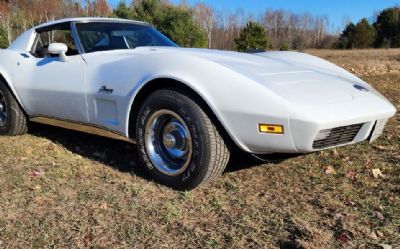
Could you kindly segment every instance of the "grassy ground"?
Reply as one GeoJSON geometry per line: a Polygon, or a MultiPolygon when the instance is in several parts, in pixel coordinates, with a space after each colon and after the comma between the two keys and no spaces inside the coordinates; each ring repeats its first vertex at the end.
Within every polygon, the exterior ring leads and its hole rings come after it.
{"type": "MultiPolygon", "coordinates": [[[[227,172],[219,179],[192,192],[177,192],[150,181],[140,168],[134,146],[125,143],[46,126],[34,126],[29,134],[21,137],[0,137],[0,248],[64,248],[68,247],[121,248],[283,248],[381,248],[385,245],[400,248],[400,116],[396,115],[389,123],[383,136],[373,146],[365,143],[289,159],[279,163],[260,164],[247,159],[231,162],[227,172]],[[383,175],[374,178],[372,169],[380,169],[383,175]]],[[[383,71],[375,74],[361,74],[363,78],[372,84],[400,108],[400,73],[383,71]]],[[[340,56],[332,51],[311,51],[340,64],[341,59],[349,67],[357,69],[363,66],[352,57],[358,52],[340,52],[340,56]]],[[[392,57],[382,55],[382,60],[390,62],[392,57]]]]}

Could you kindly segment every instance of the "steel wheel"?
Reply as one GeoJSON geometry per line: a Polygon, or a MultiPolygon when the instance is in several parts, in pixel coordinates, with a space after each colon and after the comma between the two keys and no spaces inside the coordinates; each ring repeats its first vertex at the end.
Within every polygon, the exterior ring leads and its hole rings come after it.
{"type": "Polygon", "coordinates": [[[145,129],[145,147],[149,156],[149,158],[154,166],[162,173],[169,176],[175,176],[184,172],[189,166],[192,156],[193,151],[192,142],[192,138],[189,129],[182,118],[174,112],[169,110],[159,110],[152,114],[145,129]]]}
{"type": "Polygon", "coordinates": [[[140,158],[146,170],[154,180],[175,189],[184,190],[190,190],[219,176],[224,170],[229,160],[230,153],[222,137],[209,117],[198,104],[194,100],[196,97],[173,90],[169,89],[160,89],[150,94],[141,106],[138,115],[135,119],[136,123],[135,130],[137,142],[137,147],[140,158]]]}
{"type": "Polygon", "coordinates": [[[5,98],[3,93],[0,89],[0,127],[1,127],[5,125],[7,120],[7,107],[5,98]]]}

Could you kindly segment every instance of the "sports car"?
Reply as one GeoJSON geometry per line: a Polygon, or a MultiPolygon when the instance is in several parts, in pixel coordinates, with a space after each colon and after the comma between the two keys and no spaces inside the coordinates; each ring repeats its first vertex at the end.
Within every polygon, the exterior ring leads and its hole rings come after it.
{"type": "Polygon", "coordinates": [[[46,23],[26,31],[6,49],[0,51],[0,135],[18,135],[26,133],[29,121],[48,124],[114,138],[136,143],[143,165],[155,180],[177,189],[192,189],[219,176],[224,170],[230,157],[230,152],[237,149],[258,156],[274,153],[308,153],[368,140],[372,142],[382,134],[386,121],[397,112],[392,104],[372,87],[347,71],[326,61],[310,55],[294,52],[278,52],[244,53],[203,49],[181,48],[149,24],[137,21],[105,18],[70,18],[46,23]]]}

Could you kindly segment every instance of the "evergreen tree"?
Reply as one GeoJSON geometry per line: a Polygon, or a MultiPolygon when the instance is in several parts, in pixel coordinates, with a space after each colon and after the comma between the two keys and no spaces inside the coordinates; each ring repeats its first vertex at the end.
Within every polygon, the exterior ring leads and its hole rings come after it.
{"type": "Polygon", "coordinates": [[[236,46],[238,51],[243,52],[247,52],[251,50],[264,50],[267,48],[268,44],[267,35],[266,31],[264,27],[258,23],[251,21],[250,20],[240,34],[239,38],[235,39],[236,46]]]}
{"type": "Polygon", "coordinates": [[[341,34],[339,38],[338,44],[336,46],[337,48],[342,49],[349,49],[354,48],[354,37],[355,27],[354,23],[350,22],[346,27],[341,34]]]}
{"type": "Polygon", "coordinates": [[[118,5],[113,11],[113,16],[116,17],[124,19],[133,19],[134,16],[133,11],[130,7],[127,6],[125,1],[121,0],[118,5]]]}
{"type": "Polygon", "coordinates": [[[147,22],[155,26],[160,31],[180,46],[189,47],[205,47],[207,44],[207,39],[205,31],[194,21],[192,10],[181,6],[175,6],[160,0],[144,0],[136,2],[133,8],[133,19],[147,22]]]}
{"type": "Polygon", "coordinates": [[[395,7],[393,8],[389,8],[382,11],[379,15],[376,22],[375,21],[374,26],[377,32],[377,37],[376,41],[375,46],[380,47],[393,47],[397,48],[400,47],[400,7],[395,7]]]}
{"type": "Polygon", "coordinates": [[[3,49],[8,47],[9,46],[8,41],[7,34],[5,30],[1,27],[0,28],[0,48],[3,49]]]}
{"type": "Polygon", "coordinates": [[[344,49],[363,48],[367,48],[372,47],[375,41],[376,36],[376,32],[374,28],[367,20],[368,19],[362,18],[355,26],[353,23],[349,23],[343,31],[339,38],[337,45],[336,43],[336,48],[344,49]]]}
{"type": "Polygon", "coordinates": [[[353,43],[355,48],[369,48],[373,46],[375,40],[376,34],[374,27],[370,25],[367,19],[363,18],[355,27],[353,35],[353,43]]]}

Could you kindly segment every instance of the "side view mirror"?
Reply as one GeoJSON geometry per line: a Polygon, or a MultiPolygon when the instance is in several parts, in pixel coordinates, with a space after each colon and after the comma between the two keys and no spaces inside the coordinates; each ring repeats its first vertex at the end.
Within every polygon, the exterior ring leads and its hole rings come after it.
{"type": "Polygon", "coordinates": [[[48,48],[49,53],[51,54],[55,54],[59,55],[61,61],[64,62],[68,61],[68,57],[66,55],[67,50],[68,52],[68,48],[66,44],[62,43],[51,43],[48,48]]]}

